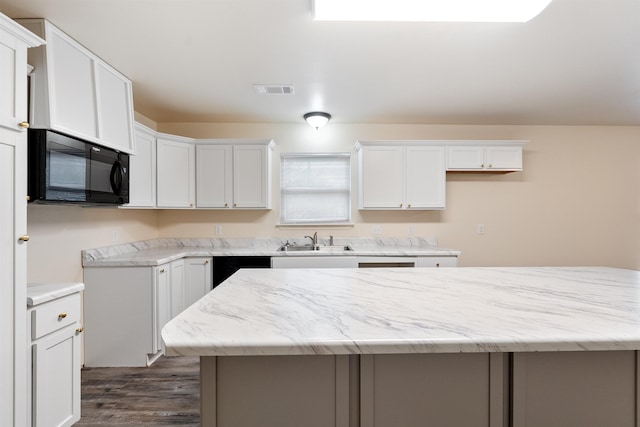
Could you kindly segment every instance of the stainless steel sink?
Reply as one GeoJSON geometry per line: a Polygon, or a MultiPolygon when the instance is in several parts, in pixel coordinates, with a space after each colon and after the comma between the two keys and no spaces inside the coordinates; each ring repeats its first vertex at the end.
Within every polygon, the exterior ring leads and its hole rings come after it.
{"type": "Polygon", "coordinates": [[[311,245],[300,245],[284,244],[276,250],[285,252],[318,251],[332,251],[337,252],[350,251],[354,250],[348,245],[341,246],[311,245]]]}

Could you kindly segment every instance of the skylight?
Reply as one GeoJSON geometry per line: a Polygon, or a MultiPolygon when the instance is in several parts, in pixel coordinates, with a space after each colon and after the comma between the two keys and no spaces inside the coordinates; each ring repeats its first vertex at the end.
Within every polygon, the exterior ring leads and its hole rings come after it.
{"type": "Polygon", "coordinates": [[[314,20],[323,21],[411,21],[434,22],[526,22],[538,15],[552,0],[313,0],[314,10],[314,20]]]}

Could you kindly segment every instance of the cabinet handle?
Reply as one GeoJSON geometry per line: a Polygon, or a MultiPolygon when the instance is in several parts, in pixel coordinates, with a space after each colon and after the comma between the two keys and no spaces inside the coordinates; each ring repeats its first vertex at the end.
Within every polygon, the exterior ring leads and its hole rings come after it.
{"type": "Polygon", "coordinates": [[[83,332],[84,330],[84,328],[82,327],[80,327],[75,330],[76,334],[79,334],[83,332]]]}
{"type": "Polygon", "coordinates": [[[67,313],[63,312],[58,315],[58,320],[59,320],[63,319],[67,317],[67,313]]]}
{"type": "Polygon", "coordinates": [[[24,129],[28,129],[30,125],[29,124],[27,121],[23,121],[19,123],[18,126],[24,129]]]}
{"type": "Polygon", "coordinates": [[[436,263],[436,267],[440,267],[440,263],[436,263]]]}
{"type": "Polygon", "coordinates": [[[403,203],[402,202],[399,206],[401,209],[403,207],[403,203]]]}
{"type": "Polygon", "coordinates": [[[480,167],[483,168],[484,168],[484,164],[481,164],[480,167]]]}
{"type": "Polygon", "coordinates": [[[224,207],[228,207],[228,203],[226,203],[225,202],[224,207]]]}
{"type": "Polygon", "coordinates": [[[237,207],[237,204],[235,203],[234,202],[233,207],[237,207]]]}
{"type": "Polygon", "coordinates": [[[411,204],[407,204],[409,205],[406,207],[411,208],[411,204]]]}
{"type": "Polygon", "coordinates": [[[30,237],[28,235],[25,235],[21,236],[17,239],[20,241],[26,242],[29,241],[30,237]]]}
{"type": "Polygon", "coordinates": [[[161,269],[160,272],[160,273],[164,273],[165,271],[165,269],[161,269]]]}
{"type": "Polygon", "coordinates": [[[492,164],[490,163],[488,166],[488,168],[492,168],[492,164]]]}
{"type": "Polygon", "coordinates": [[[205,260],[204,264],[207,265],[209,262],[209,260],[205,260]]]}

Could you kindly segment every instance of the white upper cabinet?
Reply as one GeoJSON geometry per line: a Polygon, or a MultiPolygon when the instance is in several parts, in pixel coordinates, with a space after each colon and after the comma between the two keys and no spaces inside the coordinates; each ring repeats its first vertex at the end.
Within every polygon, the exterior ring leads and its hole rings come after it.
{"type": "Polygon", "coordinates": [[[494,142],[487,145],[480,141],[471,141],[466,144],[460,145],[452,145],[447,147],[447,171],[489,171],[501,172],[518,171],[522,170],[522,151],[523,141],[506,141],[498,143],[494,142]]]}
{"type": "Polygon", "coordinates": [[[171,208],[195,208],[195,146],[192,139],[163,134],[158,134],[157,139],[157,206],[171,208]]]}
{"type": "Polygon", "coordinates": [[[22,19],[18,22],[47,41],[47,45],[29,51],[29,61],[34,67],[32,87],[31,124],[33,128],[48,128],[127,153],[134,153],[134,134],[133,103],[131,81],[49,22],[43,19],[22,19]]]}
{"type": "Polygon", "coordinates": [[[358,143],[359,167],[359,209],[394,210],[403,209],[436,210],[445,208],[445,150],[443,146],[417,142],[393,141],[376,142],[370,141],[362,141],[358,143]]]}
{"type": "Polygon", "coordinates": [[[226,208],[231,207],[233,192],[233,172],[232,174],[233,162],[232,158],[233,148],[231,145],[204,144],[196,146],[196,166],[197,174],[196,179],[197,197],[197,207],[202,208],[226,208]]]}
{"type": "Polygon", "coordinates": [[[197,168],[196,172],[197,180],[197,208],[226,208],[271,209],[271,153],[275,146],[272,140],[246,141],[218,140],[203,140],[197,141],[196,150],[197,168]]]}
{"type": "Polygon", "coordinates": [[[233,208],[271,208],[271,148],[268,141],[262,145],[255,145],[251,144],[234,146],[233,195],[234,195],[233,208]]]}
{"type": "Polygon", "coordinates": [[[136,123],[135,132],[135,138],[136,154],[130,157],[130,172],[129,176],[130,182],[130,203],[126,206],[133,207],[156,207],[156,133],[152,130],[142,125],[136,123]]]}

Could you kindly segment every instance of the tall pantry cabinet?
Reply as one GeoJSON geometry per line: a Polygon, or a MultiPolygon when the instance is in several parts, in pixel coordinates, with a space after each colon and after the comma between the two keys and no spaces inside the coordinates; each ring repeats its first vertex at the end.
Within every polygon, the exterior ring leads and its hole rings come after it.
{"type": "Polygon", "coordinates": [[[43,41],[4,15],[0,13],[0,195],[2,201],[0,207],[0,426],[24,426],[27,422],[27,382],[26,285],[27,229],[26,212],[27,180],[27,49],[41,45],[43,41]]]}

